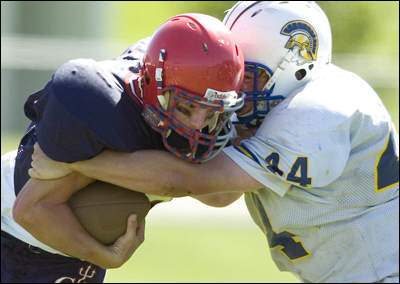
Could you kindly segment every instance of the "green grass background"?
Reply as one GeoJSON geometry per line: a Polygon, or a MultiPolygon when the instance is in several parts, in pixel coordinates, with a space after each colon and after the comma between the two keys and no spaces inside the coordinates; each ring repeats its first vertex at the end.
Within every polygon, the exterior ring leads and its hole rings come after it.
{"type": "Polygon", "coordinates": [[[146,230],[146,240],[129,262],[119,269],[109,270],[106,277],[106,282],[235,282],[298,282],[296,278],[288,273],[283,273],[278,270],[270,257],[265,237],[258,228],[232,228],[207,224],[198,227],[176,223],[160,225],[152,225],[151,216],[147,219],[146,230]]]}

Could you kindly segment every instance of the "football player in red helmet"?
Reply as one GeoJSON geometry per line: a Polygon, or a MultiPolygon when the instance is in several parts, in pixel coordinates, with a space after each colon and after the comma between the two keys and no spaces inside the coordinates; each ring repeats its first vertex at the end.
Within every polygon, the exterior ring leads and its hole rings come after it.
{"type": "Polygon", "coordinates": [[[120,266],[130,257],[143,240],[144,226],[136,233],[134,224],[128,226],[127,233],[109,247],[100,244],[87,234],[76,219],[66,202],[73,193],[88,184],[89,180],[81,175],[72,174],[64,178],[47,181],[29,179],[28,171],[31,165],[34,143],[38,144],[49,157],[59,162],[74,162],[92,158],[108,148],[120,152],[132,152],[145,149],[169,150],[180,158],[197,163],[208,160],[220,152],[232,136],[233,128],[228,118],[243,105],[243,96],[239,91],[244,72],[244,61],[241,51],[232,39],[230,31],[218,19],[200,14],[187,14],[172,17],[155,32],[143,58],[135,55],[135,45],[116,59],[98,62],[90,59],[71,60],[59,67],[45,87],[29,97],[25,105],[25,113],[32,122],[20,144],[18,153],[14,152],[2,157],[2,197],[7,196],[2,212],[2,253],[7,254],[7,260],[2,263],[2,282],[54,282],[65,280],[78,279],[80,268],[90,266],[95,276],[84,280],[98,283],[104,280],[105,268],[120,266]],[[34,257],[39,258],[41,265],[22,266],[17,263],[27,263],[34,257]],[[6,264],[7,269],[3,276],[3,268],[6,264]],[[3,245],[3,237],[9,241],[3,245]],[[18,252],[24,250],[24,255],[18,252]]]}

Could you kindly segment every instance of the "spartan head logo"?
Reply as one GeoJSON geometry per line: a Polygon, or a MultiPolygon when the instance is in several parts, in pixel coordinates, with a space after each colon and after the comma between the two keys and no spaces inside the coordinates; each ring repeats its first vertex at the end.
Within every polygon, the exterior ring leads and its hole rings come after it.
{"type": "Polygon", "coordinates": [[[290,37],[285,45],[285,48],[292,49],[297,46],[303,59],[309,62],[313,61],[317,59],[318,41],[317,34],[312,26],[308,23],[304,21],[300,20],[296,20],[287,23],[281,30],[281,34],[288,36],[290,37]]]}

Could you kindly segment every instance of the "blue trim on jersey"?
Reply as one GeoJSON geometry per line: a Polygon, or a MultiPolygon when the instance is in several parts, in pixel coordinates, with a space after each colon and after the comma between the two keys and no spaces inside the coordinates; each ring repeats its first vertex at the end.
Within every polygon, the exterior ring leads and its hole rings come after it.
{"type": "Polygon", "coordinates": [[[303,245],[302,241],[299,240],[299,237],[294,234],[287,231],[283,231],[278,233],[274,231],[270,222],[264,206],[261,201],[259,197],[254,193],[249,193],[249,195],[256,208],[258,212],[264,228],[268,243],[270,248],[277,248],[287,257],[292,261],[301,259],[311,255],[306,249],[303,245]]]}
{"type": "Polygon", "coordinates": [[[257,163],[257,164],[261,165],[261,164],[258,159],[256,155],[249,150],[242,142],[239,146],[234,146],[234,148],[247,157],[251,159],[257,163]]]}

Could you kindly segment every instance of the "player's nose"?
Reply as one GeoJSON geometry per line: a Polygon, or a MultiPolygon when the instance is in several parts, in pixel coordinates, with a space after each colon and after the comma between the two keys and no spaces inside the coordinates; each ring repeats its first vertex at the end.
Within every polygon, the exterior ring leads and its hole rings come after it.
{"type": "Polygon", "coordinates": [[[200,130],[206,126],[207,124],[207,116],[208,112],[207,109],[199,109],[195,111],[194,111],[190,117],[189,124],[190,122],[190,127],[196,129],[196,130],[200,130]]]}

